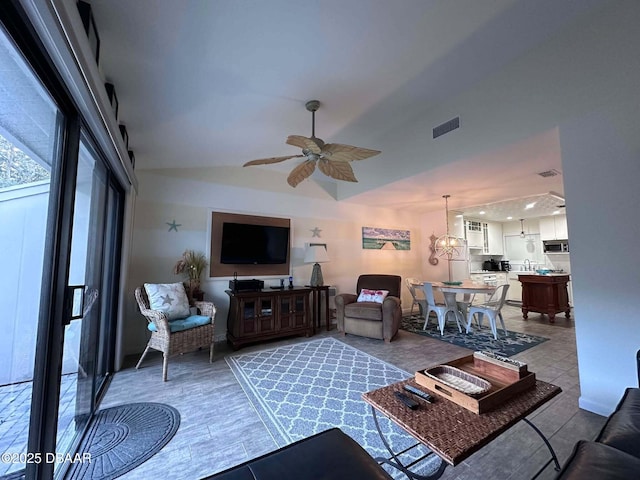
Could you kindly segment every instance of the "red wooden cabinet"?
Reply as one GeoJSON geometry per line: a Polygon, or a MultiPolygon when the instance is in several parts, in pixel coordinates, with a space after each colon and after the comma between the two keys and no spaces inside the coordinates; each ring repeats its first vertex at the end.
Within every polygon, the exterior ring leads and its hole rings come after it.
{"type": "Polygon", "coordinates": [[[310,288],[290,288],[239,292],[226,291],[230,298],[230,303],[227,320],[227,339],[234,349],[246,344],[287,336],[300,335],[310,336],[313,332],[313,326],[310,313],[310,288]]]}
{"type": "Polygon", "coordinates": [[[555,317],[556,313],[564,312],[567,319],[570,318],[570,309],[567,285],[570,279],[569,275],[561,275],[557,274],[545,275],[522,274],[517,276],[522,285],[522,306],[523,318],[527,320],[529,312],[536,312],[548,315],[551,323],[555,322],[555,317]]]}

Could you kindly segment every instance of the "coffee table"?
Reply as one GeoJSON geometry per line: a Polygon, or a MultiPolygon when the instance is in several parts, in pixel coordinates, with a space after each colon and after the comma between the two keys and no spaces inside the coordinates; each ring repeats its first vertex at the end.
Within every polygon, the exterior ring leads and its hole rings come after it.
{"type": "Polygon", "coordinates": [[[510,398],[498,407],[486,413],[476,414],[429,390],[410,379],[383,387],[363,394],[364,401],[370,404],[376,426],[383,442],[391,455],[389,458],[375,458],[380,463],[386,463],[404,472],[409,478],[417,480],[437,479],[443,474],[447,465],[455,466],[494,439],[519,421],[524,421],[542,438],[552,457],[539,470],[533,478],[535,478],[553,461],[556,472],[561,469],[556,455],[549,442],[540,430],[529,420],[525,417],[560,393],[560,387],[538,380],[533,387],[510,398]],[[418,441],[411,449],[423,444],[433,452],[425,456],[421,460],[435,453],[444,460],[440,468],[430,476],[417,475],[409,469],[419,461],[406,465],[398,457],[410,449],[394,453],[378,425],[378,413],[382,414],[398,425],[418,441]],[[427,403],[403,390],[404,384],[410,384],[434,396],[434,403],[427,403]],[[420,404],[417,410],[412,410],[402,404],[395,396],[396,391],[403,392],[420,404]]]}

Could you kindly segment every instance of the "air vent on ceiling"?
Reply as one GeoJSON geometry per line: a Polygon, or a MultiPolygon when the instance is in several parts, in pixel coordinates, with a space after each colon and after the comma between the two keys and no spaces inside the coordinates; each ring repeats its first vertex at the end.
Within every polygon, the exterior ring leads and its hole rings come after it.
{"type": "Polygon", "coordinates": [[[542,177],[552,177],[560,175],[560,173],[559,171],[554,169],[550,169],[550,170],[539,172],[538,175],[542,177]]]}
{"type": "Polygon", "coordinates": [[[459,117],[457,117],[440,125],[434,128],[433,129],[433,137],[434,139],[445,134],[450,132],[460,127],[459,117]]]}

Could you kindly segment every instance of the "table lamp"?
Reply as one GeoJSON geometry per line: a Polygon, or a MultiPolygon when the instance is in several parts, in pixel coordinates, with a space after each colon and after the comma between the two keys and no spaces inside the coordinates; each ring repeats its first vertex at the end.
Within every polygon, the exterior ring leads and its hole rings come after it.
{"type": "Polygon", "coordinates": [[[313,243],[309,244],[305,252],[304,263],[314,263],[310,281],[310,285],[313,287],[323,285],[323,278],[320,263],[328,262],[329,258],[326,247],[326,244],[321,244],[313,243]]]}

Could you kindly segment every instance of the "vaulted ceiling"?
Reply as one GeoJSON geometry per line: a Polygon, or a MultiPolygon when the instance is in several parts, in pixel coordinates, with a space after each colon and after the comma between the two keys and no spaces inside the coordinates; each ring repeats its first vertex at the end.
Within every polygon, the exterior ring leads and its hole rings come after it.
{"type": "MultiPolygon", "coordinates": [[[[403,0],[397,3],[386,0],[211,0],[95,0],[91,1],[101,41],[100,67],[108,81],[115,85],[120,105],[120,121],[126,124],[139,171],[148,170],[257,188],[263,188],[422,211],[442,209],[442,194],[452,194],[452,207],[459,208],[553,191],[562,194],[562,175],[543,177],[536,174],[553,169],[562,172],[558,133],[553,127],[529,136],[505,135],[508,140],[441,162],[436,151],[412,142],[411,128],[424,116],[440,119],[420,134],[431,139],[431,128],[450,119],[445,108],[439,118],[438,108],[484,81],[605,2],[598,0],[569,1],[545,0],[403,0]],[[352,164],[359,184],[338,184],[317,172],[294,190],[285,181],[296,159],[272,166],[241,168],[246,161],[263,157],[298,154],[300,150],[284,143],[289,134],[311,136],[311,119],[303,104],[312,98],[322,101],[316,116],[316,135],[327,141],[381,150],[383,154],[352,164]]],[[[465,127],[465,112],[459,112],[462,131],[465,127]]],[[[474,151],[469,144],[462,152],[474,151]]]]}

